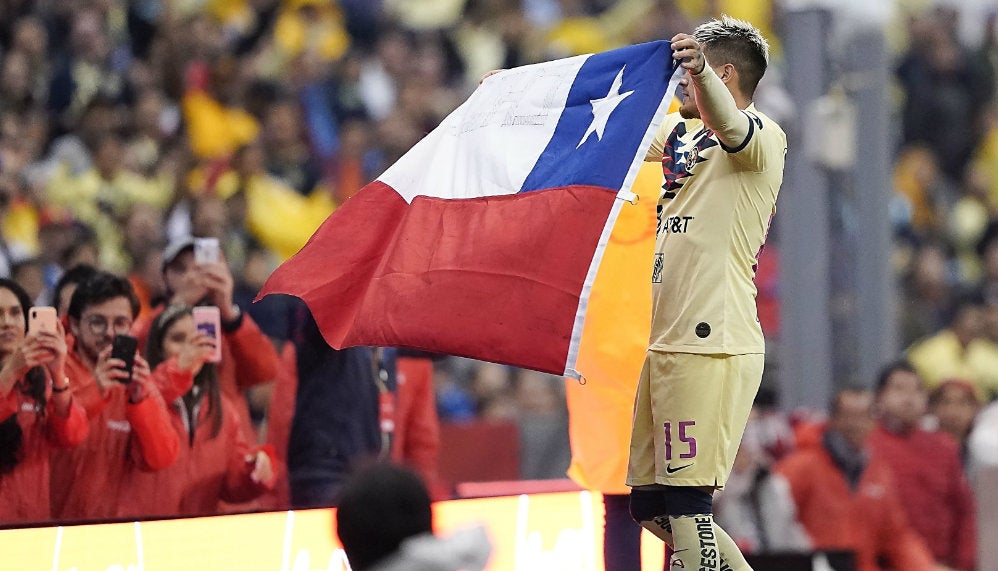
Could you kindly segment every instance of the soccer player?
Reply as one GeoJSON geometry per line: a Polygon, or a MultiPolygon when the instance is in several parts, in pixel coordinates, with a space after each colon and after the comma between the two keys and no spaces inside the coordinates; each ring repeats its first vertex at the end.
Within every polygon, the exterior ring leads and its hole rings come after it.
{"type": "Polygon", "coordinates": [[[768,44],[756,28],[744,21],[723,17],[698,26],[692,35],[679,34],[672,38],[672,49],[685,74],[680,83],[683,99],[679,112],[666,117],[645,160],[662,162],[664,178],[658,209],[658,231],[653,273],[653,321],[651,337],[636,394],[627,483],[631,488],[631,513],[635,520],[672,546],[675,553],[669,567],[704,570],[751,569],[730,537],[713,523],[711,494],[725,484],[763,372],[764,341],[756,310],[754,276],[758,254],[764,243],[782,179],[787,139],[780,127],[752,105],[753,94],[768,65],[768,44]]]}

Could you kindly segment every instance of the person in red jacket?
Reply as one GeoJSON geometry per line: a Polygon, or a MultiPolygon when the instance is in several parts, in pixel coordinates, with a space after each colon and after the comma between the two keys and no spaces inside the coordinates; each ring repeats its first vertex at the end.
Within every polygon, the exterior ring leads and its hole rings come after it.
{"type": "MultiPolygon", "coordinates": [[[[179,460],[166,470],[136,475],[119,506],[119,516],[197,516],[218,514],[220,500],[232,503],[249,501],[270,490],[274,483],[274,459],[271,452],[248,444],[233,403],[222,393],[214,365],[206,362],[213,350],[213,340],[195,327],[190,305],[170,305],[156,317],[149,332],[147,353],[150,365],[158,372],[164,363],[177,372],[181,371],[193,380],[188,391],[170,402],[170,412],[173,428],[181,439],[179,460]]],[[[168,385],[163,394],[172,388],[168,385]]]]}
{"type": "MultiPolygon", "coordinates": [[[[249,315],[233,302],[233,276],[224,258],[216,263],[196,263],[194,255],[194,238],[187,237],[169,244],[163,253],[163,273],[167,291],[167,304],[213,305],[219,308],[222,328],[222,359],[217,372],[222,391],[235,405],[237,414],[246,434],[255,434],[244,392],[248,388],[273,381],[278,377],[280,359],[274,346],[249,315]]],[[[162,304],[153,308],[148,319],[136,323],[132,333],[139,338],[140,346],[145,346],[150,324],[167,305],[162,304]]]]}
{"type": "Polygon", "coordinates": [[[395,423],[391,449],[392,461],[412,467],[421,476],[434,500],[448,499],[449,495],[439,476],[438,461],[440,446],[440,427],[435,400],[433,354],[423,352],[401,349],[396,354],[396,376],[395,423]]]}
{"type": "Polygon", "coordinates": [[[159,470],[170,466],[178,456],[178,440],[159,390],[151,380],[151,372],[145,359],[136,353],[130,382],[122,360],[110,357],[114,335],[129,333],[138,310],[138,302],[128,281],[124,278],[100,271],[78,287],[72,297],[68,311],[72,348],[67,357],[66,373],[74,399],[85,409],[89,422],[89,436],[86,442],[73,450],[53,452],[51,460],[51,515],[59,520],[104,518],[116,515],[118,499],[135,472],[142,470],[159,470]]]}
{"type": "Polygon", "coordinates": [[[863,389],[843,389],[835,396],[828,425],[822,436],[821,444],[800,449],[790,454],[775,466],[789,483],[800,521],[810,536],[817,550],[853,550],[856,554],[856,571],[882,571],[878,561],[885,560],[889,563],[888,569],[899,571],[928,571],[937,569],[923,540],[911,527],[901,503],[892,473],[884,461],[867,450],[867,439],[874,426],[872,393],[863,389]]]}
{"type": "Polygon", "coordinates": [[[919,425],[927,411],[927,392],[922,380],[911,365],[905,362],[889,364],[879,375],[876,391],[876,405],[879,421],[870,438],[870,447],[891,469],[911,525],[925,541],[937,562],[964,571],[975,570],[976,546],[976,518],[974,498],[962,466],[958,443],[948,433],[923,431],[919,425]]]}
{"type": "Polygon", "coordinates": [[[86,415],[82,407],[74,401],[66,383],[65,364],[67,350],[61,325],[57,324],[56,331],[27,331],[28,313],[31,302],[27,293],[13,281],[0,278],[0,521],[6,524],[47,521],[50,517],[49,482],[49,454],[53,447],[71,448],[86,439],[88,429],[86,415]]]}
{"type": "Polygon", "coordinates": [[[266,443],[273,449],[276,460],[275,469],[275,481],[273,489],[261,497],[260,508],[267,511],[284,511],[291,508],[289,476],[287,466],[288,449],[298,383],[297,355],[294,343],[287,341],[281,351],[281,366],[268,401],[266,427],[266,443]]]}

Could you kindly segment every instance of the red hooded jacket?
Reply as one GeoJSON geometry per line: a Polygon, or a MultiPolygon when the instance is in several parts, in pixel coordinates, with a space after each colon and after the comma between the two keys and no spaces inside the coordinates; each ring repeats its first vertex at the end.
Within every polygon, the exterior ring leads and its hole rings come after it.
{"type": "Polygon", "coordinates": [[[899,496],[905,499],[903,504],[912,527],[919,533],[938,562],[962,571],[974,571],[976,555],[976,512],[974,497],[962,467],[957,444],[949,434],[930,432],[918,429],[902,433],[894,433],[879,425],[871,434],[870,445],[874,452],[883,459],[893,472],[899,496]]]}
{"type": "Polygon", "coordinates": [[[878,571],[882,569],[877,563],[879,557],[883,557],[891,563],[889,569],[900,571],[930,571],[935,567],[932,558],[924,542],[911,527],[904,511],[891,471],[881,458],[872,455],[862,474],[856,489],[852,489],[830,454],[822,445],[816,445],[794,451],[776,465],[776,470],[788,480],[798,512],[798,518],[812,539],[815,548],[855,550],[857,558],[857,571],[878,571]]]}
{"type": "Polygon", "coordinates": [[[436,409],[433,379],[434,371],[432,359],[421,357],[399,356],[396,361],[397,383],[395,410],[395,424],[391,450],[392,460],[414,468],[424,480],[434,499],[446,499],[448,494],[439,477],[438,460],[440,445],[440,429],[436,409]]]}
{"type": "MultiPolygon", "coordinates": [[[[275,380],[278,375],[280,360],[276,350],[270,340],[247,313],[243,312],[234,330],[227,330],[223,327],[222,359],[217,368],[219,380],[223,394],[231,399],[246,434],[254,434],[247,401],[242,393],[245,389],[275,380]]],[[[140,340],[140,347],[145,348],[150,328],[157,316],[166,308],[163,304],[152,309],[148,318],[136,322],[132,332],[140,340]]],[[[184,395],[191,386],[177,387],[176,395],[184,395]]],[[[171,395],[163,394],[167,403],[172,401],[171,395]]]]}
{"type": "Polygon", "coordinates": [[[112,517],[118,512],[117,503],[133,472],[145,470],[159,470],[171,465],[178,456],[178,437],[172,428],[168,412],[154,381],[146,384],[147,396],[137,404],[129,403],[125,386],[116,384],[102,394],[90,368],[72,348],[67,356],[66,373],[71,382],[74,397],[86,411],[89,421],[89,436],[83,444],[71,450],[54,450],[51,459],[51,483],[52,517],[58,519],[87,519],[112,517]]]}
{"type": "Polygon", "coordinates": [[[0,521],[6,524],[48,521],[50,517],[49,479],[50,475],[49,456],[53,447],[70,448],[78,445],[87,437],[88,425],[85,411],[75,400],[71,402],[68,414],[64,417],[57,413],[50,397],[44,411],[40,410],[35,399],[16,388],[0,403],[0,422],[15,414],[22,431],[22,458],[10,473],[0,475],[0,521]]]}
{"type": "MultiPolygon", "coordinates": [[[[214,515],[219,513],[219,500],[234,503],[252,500],[270,489],[274,482],[255,482],[250,478],[254,467],[253,459],[259,447],[249,445],[236,412],[236,404],[222,395],[222,421],[217,435],[213,435],[212,412],[205,397],[189,411],[182,399],[174,400],[170,406],[170,418],[173,429],[180,441],[178,460],[171,467],[155,472],[138,472],[132,475],[128,486],[124,491],[116,515],[121,517],[192,516],[214,515]]],[[[275,469],[276,460],[272,451],[266,450],[275,469]]]]}

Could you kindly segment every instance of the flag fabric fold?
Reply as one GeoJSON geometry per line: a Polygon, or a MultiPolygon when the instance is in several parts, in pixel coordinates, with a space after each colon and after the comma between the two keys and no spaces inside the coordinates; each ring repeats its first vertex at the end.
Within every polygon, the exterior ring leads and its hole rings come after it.
{"type": "Polygon", "coordinates": [[[575,366],[589,292],[615,220],[668,105],[673,69],[669,42],[661,41],[506,70],[487,79],[467,101],[377,179],[348,200],[322,224],[306,245],[273,273],[259,294],[287,293],[305,300],[327,342],[335,348],[360,345],[408,347],[502,363],[558,374],[578,375],[575,366]]]}

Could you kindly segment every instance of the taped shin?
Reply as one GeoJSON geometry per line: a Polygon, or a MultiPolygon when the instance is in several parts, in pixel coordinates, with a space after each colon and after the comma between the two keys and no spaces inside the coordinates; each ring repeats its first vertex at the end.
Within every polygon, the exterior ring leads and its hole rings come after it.
{"type": "Polygon", "coordinates": [[[714,530],[722,562],[721,567],[721,571],[754,571],[748,563],[732,538],[720,527],[715,522],[714,530]]]}
{"type": "Polygon", "coordinates": [[[698,514],[694,515],[674,516],[669,518],[674,542],[674,554],[669,567],[680,567],[688,571],[720,571],[727,566],[722,567],[721,554],[718,544],[712,514],[698,514]]]}

